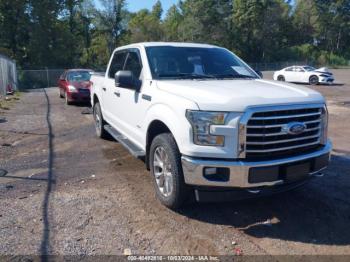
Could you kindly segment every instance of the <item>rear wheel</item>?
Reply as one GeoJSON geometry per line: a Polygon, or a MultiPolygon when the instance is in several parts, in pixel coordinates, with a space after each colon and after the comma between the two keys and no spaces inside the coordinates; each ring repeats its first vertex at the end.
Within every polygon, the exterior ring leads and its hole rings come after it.
{"type": "Polygon", "coordinates": [[[279,75],[277,78],[278,81],[280,81],[284,82],[285,81],[285,77],[283,75],[279,75]]]}
{"type": "Polygon", "coordinates": [[[103,118],[100,105],[98,101],[97,103],[94,104],[93,111],[93,118],[94,116],[96,135],[100,138],[106,138],[108,137],[108,133],[107,132],[104,128],[104,126],[106,123],[103,118]]]}
{"type": "Polygon", "coordinates": [[[315,75],[311,76],[310,76],[309,80],[309,84],[312,85],[317,85],[319,82],[319,80],[317,76],[315,75]]]}
{"type": "Polygon", "coordinates": [[[184,202],[186,200],[189,193],[189,186],[185,185],[181,161],[181,156],[173,136],[169,133],[164,133],[155,137],[151,144],[150,153],[150,165],[157,197],[163,205],[167,206],[168,208],[175,209],[179,208],[184,202]]]}

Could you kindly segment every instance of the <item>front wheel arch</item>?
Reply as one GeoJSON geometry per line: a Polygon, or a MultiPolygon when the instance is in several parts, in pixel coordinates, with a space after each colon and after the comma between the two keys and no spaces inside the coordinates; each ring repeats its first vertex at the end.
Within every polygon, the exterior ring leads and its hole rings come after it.
{"type": "Polygon", "coordinates": [[[150,149],[153,139],[157,136],[163,133],[168,133],[172,134],[169,127],[163,122],[159,120],[153,120],[150,124],[147,130],[146,141],[146,160],[145,158],[146,167],[149,171],[150,169],[150,161],[149,163],[150,157],[149,158],[150,149]]]}
{"type": "Polygon", "coordinates": [[[99,99],[97,95],[95,93],[93,96],[93,103],[92,107],[97,103],[99,103],[99,99]]]}

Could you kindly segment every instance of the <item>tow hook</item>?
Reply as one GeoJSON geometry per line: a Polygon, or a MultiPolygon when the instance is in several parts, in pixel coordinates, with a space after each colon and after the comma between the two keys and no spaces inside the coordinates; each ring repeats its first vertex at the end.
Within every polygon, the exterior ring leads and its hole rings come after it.
{"type": "Polygon", "coordinates": [[[254,194],[258,194],[262,191],[260,190],[251,190],[247,189],[248,192],[254,194]]]}
{"type": "Polygon", "coordinates": [[[323,177],[324,175],[324,173],[317,173],[313,175],[316,177],[323,177]]]}

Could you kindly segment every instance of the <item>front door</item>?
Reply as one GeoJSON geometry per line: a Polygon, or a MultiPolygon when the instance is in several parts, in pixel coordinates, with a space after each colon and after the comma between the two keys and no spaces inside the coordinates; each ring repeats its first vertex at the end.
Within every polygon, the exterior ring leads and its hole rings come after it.
{"type": "Polygon", "coordinates": [[[305,82],[305,74],[306,74],[305,70],[301,67],[297,67],[295,68],[296,74],[296,78],[295,82],[305,82]]]}
{"type": "Polygon", "coordinates": [[[128,138],[132,140],[136,144],[143,148],[143,139],[144,135],[141,129],[141,124],[148,106],[150,105],[150,97],[143,93],[146,88],[147,83],[144,81],[142,81],[142,63],[140,55],[139,50],[135,48],[132,49],[128,49],[125,65],[123,70],[129,71],[133,72],[134,77],[140,79],[142,83],[141,89],[137,90],[134,88],[124,88],[122,87],[118,88],[119,96],[119,105],[118,107],[122,109],[119,113],[120,117],[121,130],[120,131],[128,135],[128,138]]]}

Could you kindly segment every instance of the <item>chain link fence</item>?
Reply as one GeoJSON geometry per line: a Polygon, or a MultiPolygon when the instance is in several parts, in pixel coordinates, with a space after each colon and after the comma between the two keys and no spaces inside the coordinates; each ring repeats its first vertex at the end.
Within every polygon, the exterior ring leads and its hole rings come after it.
{"type": "Polygon", "coordinates": [[[297,66],[308,65],[316,67],[319,66],[312,63],[311,63],[308,61],[296,61],[288,62],[290,61],[286,61],[284,62],[280,62],[266,63],[262,62],[256,63],[248,63],[254,70],[259,71],[277,71],[282,69],[286,67],[293,66],[297,66]]]}
{"type": "Polygon", "coordinates": [[[0,96],[4,96],[9,93],[11,93],[16,90],[17,90],[17,79],[16,64],[14,61],[7,57],[0,54],[0,96]]]}
{"type": "MultiPolygon", "coordinates": [[[[50,87],[57,86],[59,78],[65,69],[43,69],[41,70],[18,70],[18,84],[20,89],[32,89],[50,87]]],[[[305,65],[318,66],[314,64],[307,61],[289,61],[285,62],[261,63],[248,63],[254,70],[261,71],[276,71],[289,66],[296,65],[305,65]]]]}
{"type": "Polygon", "coordinates": [[[45,69],[43,70],[18,70],[18,81],[20,89],[33,89],[57,86],[58,81],[60,76],[61,76],[64,71],[64,69],[45,69]]]}

